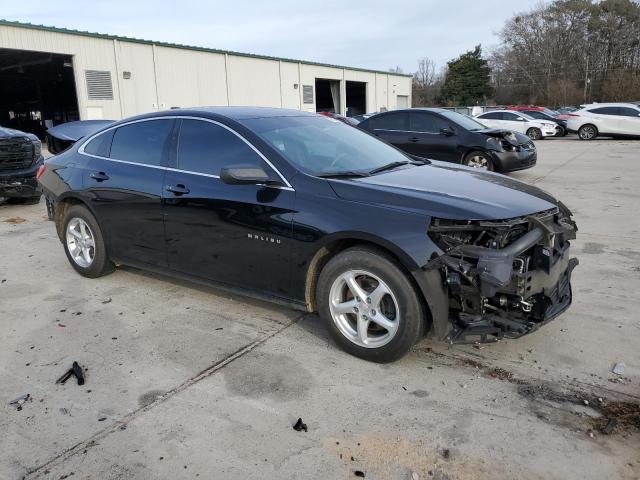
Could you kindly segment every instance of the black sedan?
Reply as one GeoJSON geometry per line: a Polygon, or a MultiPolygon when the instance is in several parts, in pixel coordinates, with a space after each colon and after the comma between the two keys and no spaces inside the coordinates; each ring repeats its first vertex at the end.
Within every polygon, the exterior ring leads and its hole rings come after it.
{"type": "Polygon", "coordinates": [[[529,168],[535,165],[537,160],[537,153],[533,142],[525,135],[507,130],[490,129],[470,117],[450,110],[434,108],[415,108],[417,109],[396,110],[375,115],[361,122],[357,127],[372,133],[391,144],[412,155],[461,164],[477,168],[504,173],[529,168]]]}
{"type": "Polygon", "coordinates": [[[570,276],[576,260],[569,257],[569,242],[576,234],[569,210],[544,191],[501,175],[435,161],[417,160],[360,130],[323,116],[292,110],[229,107],[167,111],[116,122],[46,161],[38,177],[52,208],[51,215],[71,266],[84,277],[99,277],[124,264],[218,285],[309,311],[318,311],[339,345],[354,355],[379,362],[393,361],[408,352],[424,333],[448,342],[485,341],[524,335],[560,314],[571,302],[570,276]]]}

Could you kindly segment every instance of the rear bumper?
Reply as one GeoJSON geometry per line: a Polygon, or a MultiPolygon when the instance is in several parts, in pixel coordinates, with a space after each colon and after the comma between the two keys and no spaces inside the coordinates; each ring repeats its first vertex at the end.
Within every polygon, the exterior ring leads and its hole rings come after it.
{"type": "Polygon", "coordinates": [[[537,154],[536,150],[522,150],[518,152],[491,152],[497,171],[503,173],[526,169],[535,166],[537,161],[537,154]]]}
{"type": "Polygon", "coordinates": [[[41,156],[32,166],[26,169],[12,170],[0,170],[0,197],[16,197],[21,198],[38,196],[42,193],[36,179],[36,173],[38,169],[43,163],[44,159],[41,156]]]}

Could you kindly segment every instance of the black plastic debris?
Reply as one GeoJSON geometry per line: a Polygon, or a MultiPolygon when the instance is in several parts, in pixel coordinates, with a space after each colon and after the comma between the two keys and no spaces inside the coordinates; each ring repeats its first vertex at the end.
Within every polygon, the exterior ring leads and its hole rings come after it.
{"type": "Polygon", "coordinates": [[[76,377],[78,385],[84,385],[85,381],[84,373],[82,369],[78,363],[74,361],[71,368],[62,376],[55,382],[58,384],[64,384],[72,375],[76,377]]]}
{"type": "Polygon", "coordinates": [[[602,429],[602,433],[607,435],[611,434],[617,425],[617,420],[613,418],[610,418],[607,423],[602,429]]]}
{"type": "Polygon", "coordinates": [[[16,405],[16,409],[20,411],[22,410],[22,406],[25,402],[30,401],[32,400],[30,394],[27,393],[9,402],[9,405],[16,405]]]}
{"type": "Polygon", "coordinates": [[[293,429],[297,431],[302,431],[306,432],[308,431],[307,426],[302,420],[301,418],[298,418],[297,422],[294,424],[293,429]]]}
{"type": "Polygon", "coordinates": [[[365,477],[365,473],[363,471],[359,470],[355,470],[354,473],[355,476],[358,477],[363,478],[365,477]]]}

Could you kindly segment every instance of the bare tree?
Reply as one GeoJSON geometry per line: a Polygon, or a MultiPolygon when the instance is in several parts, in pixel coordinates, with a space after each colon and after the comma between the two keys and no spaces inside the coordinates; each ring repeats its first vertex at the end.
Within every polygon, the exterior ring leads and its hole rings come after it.
{"type": "Polygon", "coordinates": [[[440,93],[444,76],[443,72],[437,73],[435,64],[429,57],[424,57],[418,60],[418,70],[414,73],[412,89],[413,106],[419,107],[422,106],[433,106],[438,104],[440,100],[440,93]]]}

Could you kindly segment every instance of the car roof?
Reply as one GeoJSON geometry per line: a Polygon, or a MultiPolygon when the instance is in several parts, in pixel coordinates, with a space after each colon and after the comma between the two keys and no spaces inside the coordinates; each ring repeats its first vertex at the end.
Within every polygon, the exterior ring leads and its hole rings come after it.
{"type": "Polygon", "coordinates": [[[149,118],[168,116],[196,116],[214,119],[219,119],[223,117],[233,120],[239,120],[255,118],[289,117],[300,116],[314,116],[318,114],[300,110],[279,108],[263,107],[229,106],[213,106],[209,107],[177,108],[144,114],[122,120],[127,122],[134,120],[149,118]]]}
{"type": "Polygon", "coordinates": [[[478,114],[478,116],[481,115],[489,113],[493,113],[498,112],[503,113],[523,113],[516,110],[502,109],[497,109],[493,110],[489,110],[478,114]]]}
{"type": "Polygon", "coordinates": [[[623,106],[627,107],[638,108],[638,105],[632,103],[622,102],[611,102],[609,103],[598,103],[586,104],[582,105],[582,109],[592,108],[616,106],[623,106]]]}

